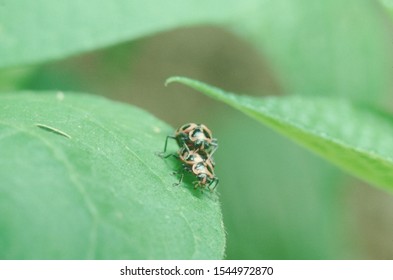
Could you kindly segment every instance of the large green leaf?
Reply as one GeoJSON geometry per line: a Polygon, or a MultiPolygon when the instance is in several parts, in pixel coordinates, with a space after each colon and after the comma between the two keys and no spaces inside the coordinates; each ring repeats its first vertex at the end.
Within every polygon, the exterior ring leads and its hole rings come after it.
{"type": "Polygon", "coordinates": [[[179,77],[168,78],[168,82],[178,82],[189,86],[229,105],[241,111],[287,136],[299,143],[311,149],[342,168],[367,181],[388,190],[393,191],[393,116],[377,109],[361,103],[352,103],[343,99],[332,99],[317,97],[304,97],[296,96],[279,98],[275,97],[259,98],[236,95],[191,79],[179,77]]]}
{"type": "Polygon", "coordinates": [[[33,2],[20,0],[6,0],[1,2],[0,13],[0,67],[4,67],[44,61],[49,59],[60,58],[137,38],[173,28],[198,24],[218,24],[232,20],[239,14],[245,14],[254,7],[255,0],[244,2],[235,1],[175,0],[165,2],[154,0],[118,0],[114,1],[78,0],[60,1],[42,0],[33,2]]]}
{"type": "Polygon", "coordinates": [[[386,8],[390,15],[393,16],[393,1],[391,0],[379,0],[379,1],[382,5],[385,9],[386,8]]]}
{"type": "Polygon", "coordinates": [[[368,1],[349,0],[344,2],[339,0],[324,1],[290,0],[264,1],[256,0],[238,1],[176,0],[164,3],[156,0],[122,0],[101,2],[94,0],[74,0],[58,2],[46,0],[30,2],[18,0],[4,0],[0,9],[0,68],[39,62],[61,58],[130,40],[136,39],[174,28],[211,24],[218,25],[234,30],[248,41],[253,43],[266,57],[280,85],[285,91],[311,95],[317,94],[346,96],[350,95],[357,98],[374,102],[385,98],[392,86],[391,77],[393,73],[389,31],[377,5],[368,1]]]}
{"type": "MultiPolygon", "coordinates": [[[[169,126],[140,109],[106,100],[102,98],[79,94],[47,92],[38,94],[30,92],[16,92],[0,96],[0,259],[214,259],[223,258],[225,239],[220,208],[217,196],[213,193],[196,191],[188,182],[177,188],[171,185],[179,179],[169,174],[180,167],[176,159],[163,160],[154,153],[162,151],[166,135],[173,131],[169,126]]],[[[174,143],[170,149],[176,150],[174,143]]]]}
{"type": "MultiPolygon", "coordinates": [[[[375,103],[388,100],[387,96],[391,93],[393,69],[393,58],[391,50],[391,29],[381,10],[374,1],[342,0],[319,1],[299,0],[277,0],[273,1],[263,1],[249,14],[242,20],[238,20],[234,26],[238,33],[256,46],[268,59],[270,65],[284,92],[295,92],[302,95],[310,95],[349,96],[354,99],[365,100],[375,103]]],[[[385,0],[382,2],[393,2],[390,0],[385,0]]]]}

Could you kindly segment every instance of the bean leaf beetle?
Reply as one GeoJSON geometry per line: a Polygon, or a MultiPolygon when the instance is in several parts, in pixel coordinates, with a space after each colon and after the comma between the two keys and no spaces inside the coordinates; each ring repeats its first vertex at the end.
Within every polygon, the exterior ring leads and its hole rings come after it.
{"type": "Polygon", "coordinates": [[[158,154],[161,158],[166,158],[173,156],[182,162],[182,169],[176,172],[172,172],[175,174],[180,174],[179,182],[173,184],[178,185],[182,183],[185,173],[188,172],[195,176],[197,180],[193,182],[195,189],[200,188],[202,189],[207,188],[212,191],[216,188],[220,180],[215,176],[214,171],[215,164],[212,155],[218,147],[217,139],[213,138],[210,130],[203,124],[188,123],[181,126],[175,131],[175,136],[168,136],[167,135],[163,152],[158,154]],[[178,152],[165,155],[168,143],[168,139],[175,139],[179,147],[178,152]]]}
{"type": "Polygon", "coordinates": [[[204,151],[208,154],[208,158],[212,158],[211,157],[218,147],[217,139],[212,137],[211,131],[203,124],[188,123],[181,126],[175,131],[175,136],[167,136],[165,143],[164,150],[162,156],[167,150],[168,139],[174,139],[177,143],[180,148],[187,146],[189,150],[200,151],[204,151]]]}

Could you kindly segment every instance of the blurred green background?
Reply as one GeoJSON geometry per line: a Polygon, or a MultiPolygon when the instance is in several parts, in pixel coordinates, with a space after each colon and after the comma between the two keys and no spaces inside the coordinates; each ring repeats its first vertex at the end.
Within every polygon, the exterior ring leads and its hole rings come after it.
{"type": "Polygon", "coordinates": [[[255,11],[272,23],[261,26],[251,20],[244,26],[233,26],[234,32],[210,26],[179,29],[56,62],[23,68],[4,70],[0,84],[2,89],[20,88],[80,91],[94,93],[141,107],[175,127],[187,122],[206,123],[219,141],[219,149],[215,155],[217,174],[221,180],[217,190],[220,194],[227,237],[226,259],[393,259],[393,253],[393,197],[342,172],[337,168],[256,122],[231,109],[181,85],[164,86],[164,82],[169,76],[179,75],[197,79],[230,91],[257,96],[270,95],[283,95],[296,93],[312,95],[335,95],[357,99],[391,108],[393,63],[391,49],[393,27],[388,15],[378,1],[331,1],[327,3],[308,3],[308,9],[299,9],[305,2],[276,1],[269,11],[255,11]],[[273,19],[275,10],[280,10],[282,17],[273,19]]]}

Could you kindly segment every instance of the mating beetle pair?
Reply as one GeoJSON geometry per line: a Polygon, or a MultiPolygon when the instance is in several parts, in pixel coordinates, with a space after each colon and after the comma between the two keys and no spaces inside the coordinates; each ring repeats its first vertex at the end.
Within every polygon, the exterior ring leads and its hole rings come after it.
{"type": "Polygon", "coordinates": [[[215,164],[212,156],[218,147],[217,139],[213,138],[210,130],[206,126],[202,124],[188,123],[178,128],[175,132],[175,136],[167,136],[165,143],[164,150],[160,155],[161,157],[166,158],[170,156],[174,156],[182,162],[183,170],[174,173],[180,173],[181,175],[179,182],[173,185],[178,185],[183,181],[185,171],[193,174],[198,180],[194,182],[194,188],[204,188],[206,187],[212,191],[217,187],[219,180],[214,173],[214,168],[215,164]],[[166,149],[167,149],[168,139],[174,139],[180,148],[176,154],[171,154],[165,155],[166,149]]]}

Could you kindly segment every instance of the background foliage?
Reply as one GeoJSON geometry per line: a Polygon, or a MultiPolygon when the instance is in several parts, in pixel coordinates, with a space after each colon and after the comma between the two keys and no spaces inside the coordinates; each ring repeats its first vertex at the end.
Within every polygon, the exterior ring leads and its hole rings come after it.
{"type": "MultiPolygon", "coordinates": [[[[294,95],[306,98],[324,98],[328,101],[327,118],[337,115],[335,98],[375,109],[372,117],[379,116],[375,123],[385,122],[387,129],[381,128],[382,133],[390,130],[393,61],[390,49],[392,37],[391,6],[389,1],[363,0],[317,2],[280,0],[276,1],[254,0],[241,1],[173,1],[164,5],[158,1],[110,1],[106,3],[72,0],[61,4],[46,0],[40,0],[33,5],[19,1],[4,0],[0,8],[0,87],[4,92],[26,89],[37,91],[41,90],[89,92],[140,107],[175,127],[186,122],[202,122],[211,127],[221,146],[216,155],[217,173],[221,180],[219,188],[226,234],[226,259],[288,259],[393,258],[391,213],[393,202],[389,193],[372,187],[345,173],[336,166],[300,147],[239,113],[201,95],[184,93],[193,91],[181,85],[162,86],[168,77],[178,75],[190,77],[232,92],[245,93],[256,97],[294,95]]],[[[132,254],[125,257],[134,258],[221,258],[224,246],[217,201],[207,194],[205,211],[213,214],[215,233],[205,231],[215,245],[203,249],[201,254],[180,254],[181,246],[189,247],[184,236],[171,241],[181,240],[182,245],[159,249],[161,242],[157,242],[155,254],[132,254]]],[[[376,152],[383,151],[388,165],[393,156],[388,148],[392,142],[387,133],[382,137],[370,137],[366,146],[376,152]]],[[[160,197],[170,192],[179,195],[179,206],[164,207],[170,214],[194,197],[186,187],[177,191],[169,188],[174,178],[167,174],[167,189],[160,197]]],[[[24,114],[5,110],[9,99],[4,95],[0,102],[3,122],[22,118],[24,114]]],[[[172,130],[158,119],[150,119],[149,126],[159,122],[162,130],[153,141],[157,147],[172,130]]],[[[153,166],[159,163],[161,172],[166,174],[176,166],[176,162],[163,163],[151,156],[147,161],[153,166]]],[[[106,128],[116,127],[121,113],[108,109],[113,112],[105,114],[106,128]]],[[[0,166],[6,167],[11,157],[21,158],[21,149],[7,154],[2,150],[0,166]]],[[[10,244],[5,238],[5,226],[11,228],[1,217],[0,247],[10,244]]],[[[353,137],[362,132],[362,118],[355,114],[353,137]]],[[[115,258],[125,256],[107,254],[81,254],[88,258],[115,258]]],[[[40,256],[32,254],[1,255],[2,258],[36,258],[40,256]]],[[[24,96],[14,92],[16,103],[35,104],[24,96]]],[[[355,174],[378,186],[379,180],[368,180],[369,173],[355,174]]],[[[9,221],[14,219],[13,206],[1,203],[10,212],[9,221]]],[[[161,228],[158,218],[143,224],[148,228],[150,222],[161,228]]],[[[72,256],[60,253],[46,256],[57,258],[72,256]]],[[[2,171],[2,183],[12,173],[2,171]]],[[[103,118],[101,110],[95,109],[94,117],[103,118]]],[[[128,176],[136,181],[145,180],[136,174],[128,176]]],[[[7,201],[3,183],[0,199],[7,201]]],[[[30,179],[27,175],[19,184],[26,186],[30,179]]],[[[290,106],[294,115],[304,109],[290,106]]],[[[124,120],[132,130],[136,128],[131,120],[124,120]]],[[[390,167],[377,176],[383,179],[385,172],[389,176],[390,167]]],[[[25,147],[32,139],[26,139],[18,144],[25,147]]],[[[44,113],[50,109],[51,105],[39,107],[44,113]]],[[[52,141],[66,141],[65,137],[55,137],[52,141]]],[[[382,185],[388,188],[392,186],[389,179],[382,185]]],[[[349,131],[344,119],[342,131],[349,131]]],[[[147,207],[157,201],[150,197],[147,207]]],[[[114,213],[103,207],[103,214],[114,213]]],[[[118,133],[127,131],[125,123],[118,133]]],[[[187,208],[186,216],[196,211],[187,208]]],[[[119,179],[117,186],[126,184],[119,179]]],[[[27,194],[25,202],[32,199],[27,194]]],[[[2,123],[2,136],[5,130],[2,123]]]]}

